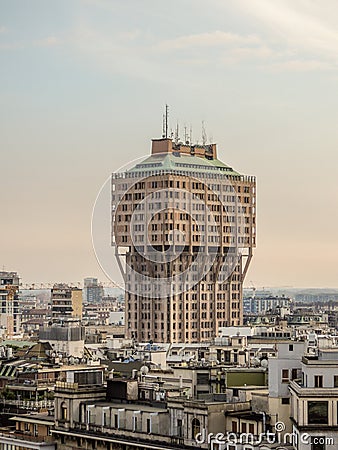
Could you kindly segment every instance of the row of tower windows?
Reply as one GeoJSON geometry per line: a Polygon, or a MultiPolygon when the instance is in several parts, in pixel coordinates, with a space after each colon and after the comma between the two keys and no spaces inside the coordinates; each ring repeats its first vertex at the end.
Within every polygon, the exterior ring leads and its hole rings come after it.
{"type": "MultiPolygon", "coordinates": [[[[218,214],[199,214],[179,213],[179,215],[175,214],[175,218],[180,221],[187,220],[187,221],[191,218],[197,221],[204,222],[206,221],[206,215],[209,222],[220,222],[222,217],[218,214]]],[[[130,214],[118,214],[116,217],[117,222],[126,222],[131,223],[132,217],[130,214]]],[[[144,214],[140,213],[133,213],[133,221],[136,222],[144,222],[144,214]]],[[[236,216],[223,215],[223,222],[230,223],[236,223],[236,216]]],[[[253,208],[242,207],[238,207],[238,214],[251,214],[253,208]]],[[[163,220],[174,220],[174,214],[172,213],[163,213],[163,220]]],[[[162,220],[160,215],[154,215],[152,219],[153,221],[158,220],[162,220]]],[[[227,212],[231,213],[235,213],[234,207],[229,207],[227,212]]],[[[247,216],[245,219],[245,223],[250,223],[251,216],[247,216]]],[[[210,209],[214,211],[220,211],[220,208],[215,208],[216,204],[210,209]]],[[[241,221],[241,217],[237,217],[237,221],[240,225],[241,221]]],[[[255,224],[255,219],[256,218],[252,217],[253,224],[255,224]]],[[[127,211],[127,209],[123,207],[122,211],[127,211]]],[[[200,229],[200,225],[195,229],[200,229]]],[[[162,210],[165,205],[164,205],[161,206],[162,210]]]]}
{"type": "MultiPolygon", "coordinates": [[[[250,245],[250,242],[255,245],[255,237],[251,238],[248,236],[238,236],[238,244],[250,245]]],[[[236,239],[232,236],[223,236],[223,244],[235,244],[236,239]]],[[[219,244],[220,240],[220,236],[208,236],[208,243],[215,244],[219,244]]],[[[144,243],[146,240],[143,235],[134,235],[133,238],[133,242],[138,243],[144,243]]],[[[120,237],[120,243],[126,243],[130,242],[130,238],[129,234],[125,235],[123,233],[120,237]]],[[[173,242],[172,236],[168,234],[165,234],[163,241],[164,242],[169,245],[173,242]]],[[[199,242],[205,242],[205,239],[201,239],[199,235],[192,235],[192,242],[198,243],[199,242]]],[[[184,235],[180,237],[178,234],[175,238],[176,243],[182,242],[182,243],[186,242],[186,236],[184,235]]],[[[157,239],[160,237],[157,235],[151,235],[151,242],[162,242],[162,239],[157,239]]]]}
{"type": "MultiPolygon", "coordinates": [[[[201,322],[200,327],[200,328],[207,329],[213,329],[214,325],[214,323],[209,321],[204,321],[206,322],[201,322]]],[[[151,323],[149,322],[147,323],[142,323],[141,326],[141,330],[149,330],[151,329],[151,323]]],[[[154,323],[154,330],[165,330],[165,326],[162,322],[158,328],[158,323],[154,323]]],[[[191,322],[190,325],[190,330],[194,330],[198,329],[198,322],[191,322]]],[[[175,330],[183,330],[182,323],[179,323],[177,329],[176,327],[176,323],[174,323],[172,329],[175,330]]],[[[132,329],[132,323],[128,321],[128,327],[132,329]]],[[[144,336],[144,332],[142,331],[141,332],[140,334],[144,336]]],[[[135,322],[135,329],[137,329],[137,326],[135,322]]],[[[190,334],[196,333],[197,335],[197,332],[193,332],[190,334]]],[[[135,331],[134,335],[138,334],[135,331]]],[[[155,334],[155,340],[156,338],[156,332],[155,334]]],[[[189,332],[186,333],[189,334],[189,332]]]]}
{"type": "MultiPolygon", "coordinates": [[[[225,292],[218,292],[216,297],[218,299],[216,300],[225,299],[228,297],[226,291],[228,291],[229,286],[228,284],[224,284],[219,286],[219,290],[220,289],[225,292]]],[[[214,298],[214,292],[207,293],[200,293],[200,299],[205,301],[209,299],[211,302],[214,298]]],[[[234,293],[234,291],[240,291],[240,284],[233,283],[231,286],[232,296],[233,300],[238,294],[234,293]]],[[[202,291],[207,289],[211,291],[213,289],[213,285],[208,284],[208,285],[201,284],[200,287],[202,291]]],[[[176,302],[183,300],[183,292],[177,296],[175,300],[177,301],[173,303],[173,308],[176,309],[176,302]]],[[[186,300],[189,300],[189,294],[191,294],[193,300],[197,300],[197,294],[190,293],[186,293],[185,296],[186,300]]],[[[154,309],[161,309],[161,302],[157,303],[153,303],[154,309]]],[[[130,301],[134,297],[131,293],[127,293],[127,300],[130,301]]],[[[149,308],[150,310],[150,303],[146,303],[141,306],[146,309],[149,308]]],[[[202,310],[203,308],[203,302],[202,304],[202,310]]]]}
{"type": "MultiPolygon", "coordinates": [[[[219,202],[221,201],[229,203],[245,203],[249,204],[251,197],[253,205],[255,202],[255,197],[244,196],[226,195],[221,196],[215,193],[208,193],[206,198],[205,193],[197,192],[199,193],[194,193],[194,197],[192,199],[193,202],[198,202],[197,199],[202,200],[208,199],[208,202],[219,202]]],[[[151,199],[164,199],[162,198],[170,199],[174,198],[179,199],[179,198],[186,199],[187,197],[187,192],[178,191],[170,190],[164,191],[158,190],[160,191],[154,191],[149,194],[151,199]]],[[[112,198],[113,201],[120,201],[122,200],[130,202],[137,200],[143,200],[146,193],[143,191],[131,193],[129,192],[122,197],[113,195],[112,198]]]]}
{"type": "MultiPolygon", "coordinates": [[[[151,232],[159,232],[162,234],[163,231],[174,231],[174,223],[167,223],[165,224],[151,224],[151,232]]],[[[219,234],[221,228],[217,225],[209,225],[207,229],[209,233],[215,233],[219,234]]],[[[200,233],[205,231],[205,225],[192,225],[192,232],[200,232],[200,233]]],[[[250,227],[243,227],[237,226],[238,233],[250,234],[250,227]]],[[[144,225],[137,224],[133,226],[133,232],[140,232],[144,233],[144,225]]],[[[236,228],[233,226],[223,226],[223,232],[230,233],[234,233],[236,228]]],[[[186,231],[186,224],[175,223],[175,229],[183,231],[186,231]]],[[[119,231],[127,233],[129,232],[129,225],[122,226],[124,227],[119,226],[119,231]]],[[[204,236],[200,234],[193,234],[193,238],[196,240],[200,240],[201,236],[203,241],[204,236]]],[[[151,237],[153,240],[157,240],[158,236],[157,234],[152,234],[151,237]]],[[[137,237],[142,238],[141,241],[145,240],[143,234],[139,236],[133,236],[134,240],[137,237]]],[[[171,235],[166,233],[165,236],[167,240],[171,235]]],[[[255,229],[253,226],[252,233],[255,234],[255,229]]],[[[176,238],[180,237],[177,234],[176,238]]]]}
{"type": "MultiPolygon", "coordinates": [[[[136,339],[140,338],[141,341],[148,341],[153,338],[157,341],[159,340],[162,341],[164,340],[164,333],[159,333],[155,332],[154,334],[147,332],[143,331],[139,333],[135,332],[133,336],[136,339]]],[[[185,334],[182,331],[178,332],[174,331],[172,334],[173,341],[182,341],[183,337],[187,340],[198,340],[198,331],[191,331],[193,332],[186,331],[185,334]]],[[[209,330],[207,331],[201,331],[200,336],[205,339],[214,337],[214,332],[209,330]]],[[[225,327],[229,325],[228,321],[218,321],[218,327],[225,327]]],[[[238,325],[238,320],[231,320],[231,326],[235,326],[238,325]]]]}
{"type": "MultiPolygon", "coordinates": [[[[152,180],[147,182],[147,187],[152,189],[173,187],[180,188],[186,188],[188,182],[180,180],[152,180]]],[[[117,191],[126,191],[131,188],[138,190],[144,190],[146,187],[146,183],[143,181],[135,183],[133,186],[126,183],[117,183],[113,185],[117,191]]],[[[214,191],[220,191],[222,186],[223,191],[228,192],[233,192],[235,187],[229,183],[223,184],[211,184],[207,187],[214,191]]],[[[255,186],[241,185],[237,185],[237,192],[239,193],[243,192],[246,193],[250,193],[250,187],[252,193],[255,194],[255,186]]],[[[190,186],[194,189],[204,189],[205,184],[200,182],[195,182],[193,181],[190,186]]]]}
{"type": "MultiPolygon", "coordinates": [[[[201,317],[205,319],[208,310],[211,318],[214,304],[201,303],[201,317]]],[[[176,315],[176,311],[182,311],[183,307],[182,303],[179,304],[177,309],[175,302],[173,305],[173,310],[174,312],[172,316],[173,320],[181,320],[183,317],[181,313],[177,314],[176,315]]],[[[197,303],[191,303],[186,305],[185,311],[197,311],[198,307],[197,303]]],[[[217,310],[225,310],[227,307],[227,302],[217,302],[217,310]]],[[[149,313],[141,312],[141,320],[150,320],[151,316],[150,311],[149,313]]],[[[164,318],[164,313],[159,314],[155,313],[153,318],[156,320],[161,319],[163,322],[164,318]]],[[[232,302],[231,307],[233,309],[240,309],[240,302],[232,302]]],[[[191,312],[190,317],[193,319],[197,318],[198,316],[197,312],[191,312]]],[[[150,310],[150,305],[148,304],[142,307],[142,310],[146,309],[150,310]]],[[[128,304],[128,311],[132,310],[131,304],[128,304]]],[[[137,320],[137,312],[134,312],[134,319],[137,320]]],[[[186,312],[186,319],[188,320],[189,318],[189,312],[186,312]]],[[[128,318],[131,318],[131,314],[132,313],[128,312],[128,318]]],[[[134,310],[138,309],[137,308],[136,303],[135,306],[134,310]]]]}

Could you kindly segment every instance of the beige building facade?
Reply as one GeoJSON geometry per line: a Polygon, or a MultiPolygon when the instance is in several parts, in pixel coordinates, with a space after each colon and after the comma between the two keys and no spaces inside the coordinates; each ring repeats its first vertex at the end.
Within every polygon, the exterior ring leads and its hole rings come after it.
{"type": "Polygon", "coordinates": [[[82,295],[82,290],[74,287],[70,287],[65,284],[55,284],[51,290],[52,310],[52,317],[54,321],[59,321],[59,320],[72,317],[73,318],[82,319],[83,300],[82,295]]]}

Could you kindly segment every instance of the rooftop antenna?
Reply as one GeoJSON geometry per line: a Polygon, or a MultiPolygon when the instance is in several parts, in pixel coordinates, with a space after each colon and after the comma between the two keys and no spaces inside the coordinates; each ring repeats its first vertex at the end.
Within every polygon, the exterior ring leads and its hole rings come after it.
{"type": "Polygon", "coordinates": [[[206,145],[207,141],[207,137],[205,128],[205,124],[203,120],[202,123],[202,141],[203,145],[206,145]]]}
{"type": "Polygon", "coordinates": [[[165,106],[165,137],[167,140],[168,136],[168,124],[169,108],[167,104],[165,106]]]}
{"type": "Polygon", "coordinates": [[[190,125],[189,135],[189,139],[191,145],[192,143],[192,125],[190,125]]]}
{"type": "Polygon", "coordinates": [[[175,143],[178,144],[179,140],[179,125],[177,121],[175,132],[175,143]]]}
{"type": "Polygon", "coordinates": [[[166,132],[166,128],[165,121],[166,123],[166,118],[165,114],[163,114],[162,121],[162,138],[165,138],[166,132]]]}
{"type": "Polygon", "coordinates": [[[189,143],[188,138],[187,131],[187,127],[185,124],[184,129],[184,143],[187,144],[189,143]]]}

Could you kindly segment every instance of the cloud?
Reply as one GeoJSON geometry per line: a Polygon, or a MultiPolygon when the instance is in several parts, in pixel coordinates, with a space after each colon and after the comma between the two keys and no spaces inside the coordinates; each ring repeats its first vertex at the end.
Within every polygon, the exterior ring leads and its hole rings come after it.
{"type": "Polygon", "coordinates": [[[232,45],[253,44],[257,44],[261,41],[257,36],[253,35],[243,36],[234,33],[216,30],[216,31],[182,36],[172,39],[162,41],[156,46],[162,50],[176,50],[185,49],[193,47],[216,47],[232,45]]]}
{"type": "Polygon", "coordinates": [[[13,42],[11,43],[0,43],[0,51],[2,50],[6,51],[11,50],[15,50],[22,49],[25,47],[24,43],[20,42],[13,42]]]}
{"type": "MultiPolygon", "coordinates": [[[[222,31],[208,32],[181,36],[156,42],[156,37],[140,30],[127,30],[115,33],[108,33],[83,23],[76,27],[66,40],[68,46],[78,55],[82,55],[96,62],[96,66],[108,73],[120,73],[149,80],[159,80],[170,83],[175,81],[175,71],[170,70],[177,63],[187,67],[206,67],[212,63],[219,67],[226,66],[250,66],[255,67],[259,70],[290,71],[302,72],[320,70],[328,70],[330,66],[329,62],[313,57],[302,57],[296,50],[291,47],[282,48],[273,41],[269,42],[256,35],[243,35],[222,31]],[[165,52],[170,52],[170,63],[167,67],[163,62],[163,54],[158,51],[165,52]]],[[[58,44],[59,40],[49,39],[46,44],[53,45],[58,44]]],[[[186,77],[191,84],[191,76],[186,77]]],[[[182,70],[179,77],[183,77],[182,70]]]]}
{"type": "Polygon", "coordinates": [[[49,36],[49,37],[31,41],[20,41],[0,43],[0,50],[14,50],[35,47],[53,47],[62,43],[61,39],[53,36],[49,36]]]}
{"type": "Polygon", "coordinates": [[[119,39],[126,41],[133,41],[140,37],[141,35],[141,34],[140,30],[130,30],[128,31],[124,31],[120,33],[119,34],[119,39]]]}
{"type": "Polygon", "coordinates": [[[304,52],[317,55],[323,58],[332,59],[338,57],[338,32],[334,23],[338,20],[338,10],[337,3],[329,0],[325,3],[325,8],[315,2],[300,0],[296,2],[288,0],[237,0],[236,7],[240,8],[240,12],[255,18],[259,22],[260,28],[263,24],[262,32],[268,33],[268,38],[277,45],[284,45],[296,49],[300,53],[304,52]]]}
{"type": "Polygon", "coordinates": [[[4,26],[0,26],[0,34],[3,34],[7,32],[7,28],[4,26]]]}
{"type": "Polygon", "coordinates": [[[242,62],[255,62],[272,58],[272,57],[276,57],[277,54],[270,48],[266,46],[260,46],[258,47],[236,47],[228,50],[222,59],[224,63],[229,64],[239,64],[242,62]]]}
{"type": "Polygon", "coordinates": [[[54,36],[50,36],[36,41],[33,43],[38,46],[45,47],[51,47],[57,45],[58,45],[61,43],[61,39],[54,36]]]}
{"type": "MultiPolygon", "coordinates": [[[[158,57],[158,52],[155,52],[153,47],[149,44],[145,35],[138,31],[127,31],[114,33],[104,32],[85,23],[81,23],[75,28],[72,31],[67,38],[67,46],[73,53],[77,57],[81,57],[91,62],[95,61],[95,68],[98,68],[105,73],[122,74],[128,76],[140,78],[150,81],[157,81],[172,83],[178,77],[182,75],[176,72],[169,75],[168,71],[161,62],[158,57]]],[[[190,77],[188,82],[191,83],[190,77]]]]}
{"type": "MultiPolygon", "coordinates": [[[[154,48],[178,55],[181,50],[199,50],[199,57],[189,57],[186,63],[190,65],[200,65],[213,63],[222,63],[228,66],[237,66],[241,64],[248,64],[255,65],[260,69],[270,68],[274,70],[287,71],[302,71],[327,70],[337,65],[327,61],[320,55],[301,55],[298,48],[288,43],[283,45],[274,35],[268,39],[263,34],[259,37],[257,34],[243,35],[225,31],[215,30],[217,31],[180,36],[173,39],[161,40],[154,48]],[[214,52],[206,51],[213,48],[214,52]],[[262,61],[266,62],[263,66],[262,61]]],[[[324,45],[324,39],[319,39],[320,31],[323,35],[327,32],[327,38],[334,38],[334,33],[329,32],[319,25],[316,20],[312,21],[308,18],[304,18],[299,14],[288,14],[289,10],[277,4],[278,9],[269,3],[269,8],[263,8],[266,4],[265,0],[253,0],[250,12],[254,11],[256,15],[268,22],[268,26],[274,28],[274,33],[280,35],[282,28],[287,35],[288,26],[297,28],[305,26],[304,21],[308,24],[306,28],[313,32],[312,39],[318,44],[324,45]]],[[[248,5],[246,0],[241,3],[248,5]]]]}
{"type": "Polygon", "coordinates": [[[219,68],[223,65],[237,65],[243,62],[256,63],[254,62],[270,59],[274,54],[274,50],[264,45],[259,37],[252,35],[243,35],[222,31],[207,32],[180,36],[172,39],[161,40],[156,43],[156,36],[140,30],[126,30],[122,32],[108,33],[91,26],[87,23],[80,23],[67,38],[69,48],[72,48],[75,53],[96,61],[96,66],[108,73],[121,73],[135,77],[139,77],[144,79],[172,83],[179,80],[181,84],[186,81],[190,87],[192,83],[199,83],[195,78],[193,82],[190,73],[182,71],[178,72],[174,69],[176,62],[188,69],[192,67],[206,68],[211,64],[217,64],[219,68]],[[170,54],[170,59],[162,56],[167,50],[170,54]]]}
{"type": "Polygon", "coordinates": [[[295,59],[293,60],[289,60],[272,63],[269,67],[274,70],[283,71],[305,72],[309,71],[326,70],[332,70],[332,65],[327,63],[323,61],[315,60],[299,60],[295,59]]]}

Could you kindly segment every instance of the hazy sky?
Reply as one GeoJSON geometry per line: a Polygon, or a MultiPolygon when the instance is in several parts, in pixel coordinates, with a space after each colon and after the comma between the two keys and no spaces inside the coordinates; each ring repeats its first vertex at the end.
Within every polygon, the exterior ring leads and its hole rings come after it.
{"type": "Polygon", "coordinates": [[[104,277],[93,253],[90,233],[91,211],[98,191],[110,173],[129,161],[149,153],[151,138],[160,137],[163,105],[169,103],[171,123],[192,124],[194,137],[201,140],[201,120],[205,121],[207,132],[218,144],[219,158],[240,172],[257,176],[258,190],[257,249],[245,284],[260,286],[338,286],[338,176],[338,3],[333,1],[296,0],[175,0],[165,2],[156,0],[0,1],[0,205],[0,265],[19,272],[24,282],[80,281],[86,276],[104,277]]]}

